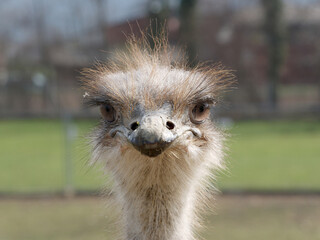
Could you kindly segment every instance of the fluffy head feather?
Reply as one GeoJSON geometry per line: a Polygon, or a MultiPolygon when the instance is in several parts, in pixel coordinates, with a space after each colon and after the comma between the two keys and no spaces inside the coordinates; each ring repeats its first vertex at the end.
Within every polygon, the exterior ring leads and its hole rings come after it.
{"type": "Polygon", "coordinates": [[[221,66],[209,66],[201,64],[191,69],[187,68],[187,61],[185,57],[173,50],[169,50],[169,46],[165,37],[158,38],[154,38],[155,45],[154,49],[151,49],[145,36],[138,40],[134,37],[129,38],[126,47],[126,51],[117,52],[112,60],[106,64],[102,63],[97,63],[94,68],[88,68],[83,70],[82,75],[83,75],[82,82],[85,91],[89,93],[88,102],[95,103],[101,101],[110,101],[120,105],[128,110],[136,103],[143,101],[146,106],[151,106],[156,107],[166,101],[171,101],[177,110],[182,108],[187,105],[197,102],[204,99],[209,99],[214,102],[218,100],[218,96],[226,90],[233,82],[233,76],[230,71],[226,70],[221,66]]]}

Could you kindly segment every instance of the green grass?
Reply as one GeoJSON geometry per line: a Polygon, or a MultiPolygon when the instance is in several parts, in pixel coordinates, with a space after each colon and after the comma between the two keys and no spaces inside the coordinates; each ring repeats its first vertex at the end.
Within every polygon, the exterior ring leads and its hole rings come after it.
{"type": "MultiPolygon", "coordinates": [[[[253,189],[272,190],[299,189],[320,190],[320,184],[318,171],[320,167],[320,121],[302,121],[249,121],[236,123],[230,131],[231,135],[228,142],[229,152],[227,159],[229,170],[219,176],[218,183],[222,189],[253,189]]],[[[65,137],[63,133],[63,124],[54,120],[15,120],[13,121],[0,121],[0,192],[24,192],[55,191],[63,189],[65,182],[65,137]]],[[[100,189],[105,179],[101,171],[101,167],[89,168],[87,162],[89,157],[88,150],[83,137],[96,123],[90,121],[77,121],[76,126],[80,137],[76,138],[72,152],[73,160],[73,181],[76,188],[81,190],[100,189]]]]}
{"type": "MultiPolygon", "coordinates": [[[[4,121],[0,122],[0,144],[1,148],[0,155],[0,191],[5,192],[23,192],[58,191],[63,189],[66,180],[65,173],[65,160],[66,156],[65,147],[65,136],[63,130],[63,124],[58,121],[44,120],[27,120],[25,121],[4,121]]],[[[73,165],[73,181],[76,189],[98,189],[103,183],[101,171],[96,168],[90,168],[87,164],[89,157],[88,152],[88,146],[86,145],[83,137],[77,137],[73,145],[72,151],[73,165]]],[[[76,124],[79,136],[84,136],[87,131],[94,126],[92,122],[82,121],[76,124]]]]}
{"type": "MultiPolygon", "coordinates": [[[[320,232],[319,224],[320,220],[320,197],[310,197],[306,198],[296,197],[278,197],[274,198],[268,197],[232,197],[218,197],[215,203],[215,214],[210,214],[205,222],[205,227],[200,234],[207,240],[268,240],[272,239],[281,240],[319,240],[320,232]]],[[[0,200],[0,239],[13,240],[102,240],[119,239],[114,236],[114,229],[118,227],[115,223],[114,213],[105,209],[103,199],[95,198],[78,198],[69,200],[53,199],[31,200],[0,200]]]]}
{"type": "Polygon", "coordinates": [[[318,171],[320,168],[320,121],[276,121],[264,122],[242,122],[235,125],[231,132],[232,136],[229,141],[230,153],[228,160],[228,165],[229,169],[226,175],[222,176],[220,180],[222,188],[243,189],[255,189],[276,190],[287,189],[292,190],[297,189],[320,190],[320,184],[318,171]]]}

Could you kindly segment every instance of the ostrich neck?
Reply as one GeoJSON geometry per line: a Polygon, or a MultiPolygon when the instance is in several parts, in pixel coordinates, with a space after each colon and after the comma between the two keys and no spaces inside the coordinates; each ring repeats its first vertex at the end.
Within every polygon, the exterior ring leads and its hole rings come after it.
{"type": "Polygon", "coordinates": [[[137,176],[123,181],[121,189],[118,193],[121,199],[124,219],[126,230],[126,240],[189,240],[193,239],[192,234],[192,223],[194,220],[194,202],[196,191],[195,179],[191,176],[195,174],[186,175],[185,171],[178,172],[177,167],[171,168],[160,166],[155,166],[156,171],[151,170],[147,171],[136,172],[137,176]]]}

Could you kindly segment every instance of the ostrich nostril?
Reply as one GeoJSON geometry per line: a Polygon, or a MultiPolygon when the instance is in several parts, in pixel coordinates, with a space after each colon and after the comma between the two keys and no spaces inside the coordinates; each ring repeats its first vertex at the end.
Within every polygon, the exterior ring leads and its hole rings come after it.
{"type": "Polygon", "coordinates": [[[175,126],[175,124],[173,122],[169,121],[167,121],[166,126],[169,130],[173,130],[175,126]]]}
{"type": "Polygon", "coordinates": [[[133,131],[137,129],[139,126],[140,125],[138,121],[136,122],[135,122],[131,124],[131,128],[133,131]]]}

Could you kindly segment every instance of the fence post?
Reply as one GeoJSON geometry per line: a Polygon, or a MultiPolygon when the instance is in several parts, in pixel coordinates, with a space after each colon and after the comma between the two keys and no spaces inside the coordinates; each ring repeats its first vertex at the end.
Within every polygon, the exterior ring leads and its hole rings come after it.
{"type": "Polygon", "coordinates": [[[64,113],[62,119],[64,127],[65,145],[65,155],[64,159],[65,165],[64,163],[65,171],[65,181],[64,192],[65,196],[70,197],[74,196],[75,192],[73,178],[73,161],[72,152],[74,140],[77,134],[77,129],[74,123],[73,123],[71,115],[67,113],[64,113]]]}

